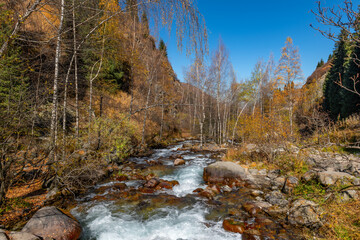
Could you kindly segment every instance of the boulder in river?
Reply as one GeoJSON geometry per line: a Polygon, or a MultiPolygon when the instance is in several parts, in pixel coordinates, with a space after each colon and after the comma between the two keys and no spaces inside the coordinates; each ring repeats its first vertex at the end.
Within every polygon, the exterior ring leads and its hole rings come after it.
{"type": "Polygon", "coordinates": [[[204,170],[203,175],[204,181],[208,182],[217,183],[222,183],[226,180],[233,180],[238,179],[245,180],[249,178],[250,174],[248,174],[244,168],[237,164],[233,162],[220,161],[207,166],[204,170]]]}
{"type": "Polygon", "coordinates": [[[82,229],[78,221],[71,216],[69,216],[53,206],[49,207],[44,207],[37,211],[34,215],[26,224],[22,230],[22,232],[26,233],[30,233],[45,239],[46,238],[52,238],[58,240],[76,240],[80,238],[82,231],[82,229]]]}
{"type": "Polygon", "coordinates": [[[178,158],[179,159],[174,160],[174,166],[184,165],[185,163],[186,162],[182,159],[178,158]]]}
{"type": "Polygon", "coordinates": [[[160,183],[159,179],[155,178],[151,178],[151,179],[147,181],[144,185],[144,187],[149,188],[154,188],[160,183]]]}

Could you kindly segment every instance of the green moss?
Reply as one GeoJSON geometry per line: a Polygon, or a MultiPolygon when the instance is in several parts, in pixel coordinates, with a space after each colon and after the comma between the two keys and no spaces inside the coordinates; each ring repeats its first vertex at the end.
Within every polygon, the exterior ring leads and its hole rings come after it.
{"type": "Polygon", "coordinates": [[[325,187],[315,180],[312,180],[308,182],[300,182],[294,189],[294,195],[298,196],[305,199],[314,201],[319,203],[323,201],[323,198],[326,193],[326,191],[325,187]]]}

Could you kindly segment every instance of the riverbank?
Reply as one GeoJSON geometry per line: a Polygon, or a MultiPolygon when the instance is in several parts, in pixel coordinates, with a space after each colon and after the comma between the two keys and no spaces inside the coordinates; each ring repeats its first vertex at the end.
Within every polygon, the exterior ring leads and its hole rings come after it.
{"type": "Polygon", "coordinates": [[[358,156],[345,154],[322,152],[315,149],[299,149],[293,146],[278,150],[278,157],[271,162],[260,160],[258,148],[254,146],[247,146],[242,151],[220,147],[215,144],[207,144],[201,149],[196,141],[184,141],[165,148],[154,149],[151,154],[131,158],[111,168],[111,176],[77,197],[65,198],[61,195],[61,201],[52,201],[44,200],[46,193],[37,185],[23,195],[44,201],[35,204],[22,221],[14,225],[16,229],[21,229],[26,220],[26,216],[30,216],[42,206],[51,204],[70,210],[84,228],[83,239],[127,239],[128,235],[133,239],[141,239],[140,236],[147,236],[149,240],[161,237],[168,239],[191,239],[195,236],[217,236],[217,239],[237,239],[240,233],[244,239],[255,239],[259,236],[278,239],[305,239],[310,237],[317,239],[356,239],[360,195],[357,189],[359,179],[360,160],[358,156]]]}

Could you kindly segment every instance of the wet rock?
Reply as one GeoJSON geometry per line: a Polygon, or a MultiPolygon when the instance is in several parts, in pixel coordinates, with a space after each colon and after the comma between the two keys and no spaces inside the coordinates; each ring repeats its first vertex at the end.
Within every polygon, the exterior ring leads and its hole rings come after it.
{"type": "Polygon", "coordinates": [[[288,194],[292,193],[293,189],[297,186],[299,182],[298,178],[291,176],[289,177],[285,180],[285,181],[284,185],[282,189],[282,193],[283,192],[285,193],[288,194]]]}
{"type": "Polygon", "coordinates": [[[321,220],[319,216],[318,209],[318,205],[312,201],[299,199],[292,203],[289,213],[288,220],[290,224],[300,226],[304,226],[310,228],[317,228],[321,226],[321,220]]]}
{"type": "Polygon", "coordinates": [[[347,173],[342,172],[328,171],[323,171],[325,172],[320,172],[319,171],[318,176],[320,183],[326,186],[329,186],[334,184],[339,180],[350,182],[350,180],[354,179],[354,176],[351,175],[347,173]]]}
{"type": "Polygon", "coordinates": [[[155,192],[155,188],[153,188],[143,187],[145,188],[141,188],[140,191],[141,193],[152,194],[155,192]]]}
{"type": "Polygon", "coordinates": [[[245,230],[244,223],[242,222],[235,221],[231,219],[225,219],[223,222],[223,228],[227,231],[243,234],[245,230]]]}
{"type": "Polygon", "coordinates": [[[203,177],[206,182],[218,183],[222,183],[226,180],[231,180],[240,179],[244,180],[248,179],[250,175],[246,173],[245,169],[236,163],[230,162],[221,161],[210,165],[204,169],[203,177]]]}
{"type": "Polygon", "coordinates": [[[273,191],[265,195],[265,200],[271,204],[273,205],[277,205],[283,207],[289,204],[288,203],[288,202],[283,194],[279,191],[273,191]]]}
{"type": "Polygon", "coordinates": [[[184,165],[185,163],[186,162],[182,159],[178,158],[179,159],[174,160],[174,166],[184,165]]]}
{"type": "Polygon", "coordinates": [[[40,238],[39,237],[34,235],[30,233],[24,232],[13,232],[9,234],[10,239],[13,240],[40,240],[40,238]]]}
{"type": "Polygon", "coordinates": [[[167,189],[172,189],[172,185],[170,183],[166,182],[160,182],[156,187],[157,190],[164,189],[164,188],[167,189]]]}
{"type": "Polygon", "coordinates": [[[242,204],[243,209],[247,212],[252,216],[257,215],[260,211],[261,213],[261,208],[254,203],[249,202],[242,204]]]}
{"type": "Polygon", "coordinates": [[[113,189],[122,191],[126,189],[127,189],[127,185],[124,183],[116,183],[113,185],[113,189]]]}
{"type": "Polygon", "coordinates": [[[159,179],[155,178],[151,178],[151,179],[147,181],[144,185],[145,188],[154,188],[160,183],[159,179]]]}
{"type": "Polygon", "coordinates": [[[80,224],[71,216],[71,217],[65,214],[55,207],[44,207],[37,211],[33,217],[28,221],[22,230],[22,232],[26,233],[30,233],[43,238],[53,238],[57,240],[76,240],[80,238],[82,231],[80,224]]]}
{"type": "Polygon", "coordinates": [[[213,193],[212,195],[214,196],[220,193],[220,189],[215,185],[211,186],[206,187],[205,191],[208,191],[213,193]]]}
{"type": "Polygon", "coordinates": [[[206,189],[198,193],[200,195],[198,196],[204,197],[211,200],[213,199],[215,195],[212,191],[206,189]]]}

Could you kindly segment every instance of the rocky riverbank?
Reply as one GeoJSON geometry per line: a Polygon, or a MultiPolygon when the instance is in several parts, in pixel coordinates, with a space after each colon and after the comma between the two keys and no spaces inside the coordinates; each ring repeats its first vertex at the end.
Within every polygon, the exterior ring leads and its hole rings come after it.
{"type": "MultiPolygon", "coordinates": [[[[191,239],[200,236],[217,236],[217,239],[237,239],[240,233],[243,239],[304,239],[309,236],[317,238],[325,237],[323,233],[328,223],[329,213],[323,203],[330,201],[344,203],[359,200],[360,194],[358,187],[360,179],[360,159],[356,156],[321,152],[314,149],[309,149],[304,160],[307,166],[306,171],[294,173],[259,162],[251,162],[251,152],[257,149],[255,147],[245,153],[247,161],[224,161],[226,149],[219,147],[214,144],[207,144],[201,149],[195,141],[187,141],[167,148],[155,150],[152,155],[132,158],[125,162],[107,169],[113,173],[111,178],[103,183],[95,186],[85,195],[77,199],[78,202],[72,212],[79,222],[72,216],[54,207],[41,208],[19,232],[1,231],[0,239],[78,239],[82,231],[82,239],[124,239],[125,234],[130,234],[134,240],[145,236],[151,239],[161,236],[167,239],[191,239]],[[322,190],[315,195],[311,187],[322,190]],[[190,221],[194,226],[189,226],[190,221]]],[[[293,147],[290,153],[298,156],[300,150],[293,147]]]]}

